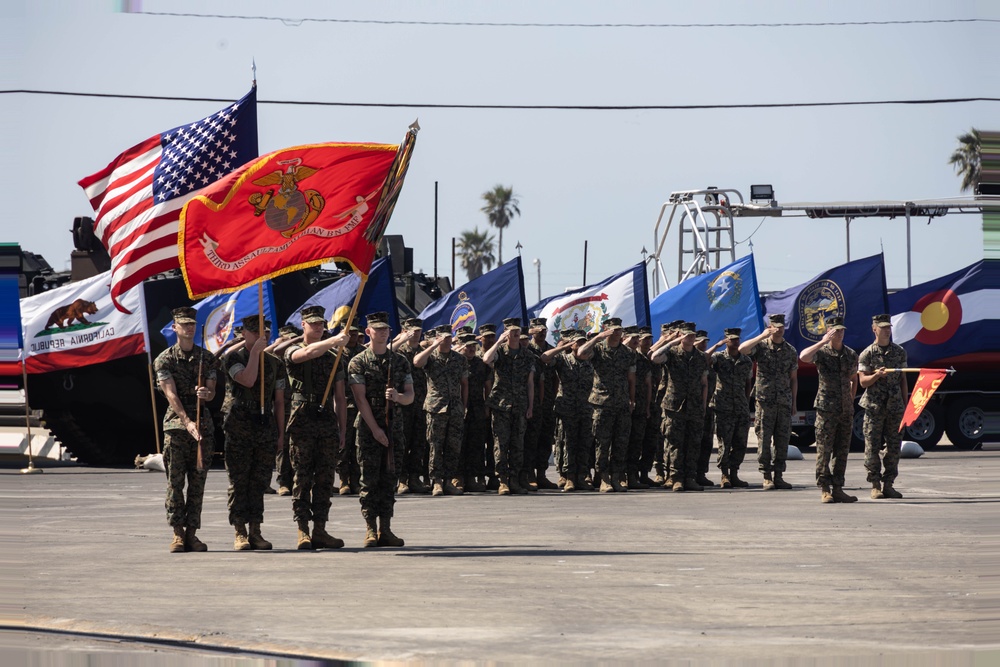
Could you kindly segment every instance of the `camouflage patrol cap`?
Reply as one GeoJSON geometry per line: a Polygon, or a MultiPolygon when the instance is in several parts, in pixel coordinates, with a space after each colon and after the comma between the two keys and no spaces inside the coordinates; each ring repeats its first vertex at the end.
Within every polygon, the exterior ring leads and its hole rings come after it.
{"type": "Polygon", "coordinates": [[[622,322],[621,318],[612,317],[604,321],[603,326],[603,330],[609,330],[622,329],[622,322]]]}
{"type": "Polygon", "coordinates": [[[830,318],[826,321],[826,325],[828,330],[846,330],[843,317],[836,316],[830,318]]]}
{"type": "Polygon", "coordinates": [[[180,307],[172,310],[173,322],[180,324],[191,324],[197,322],[197,311],[191,307],[180,307]]]}
{"type": "Polygon", "coordinates": [[[724,330],[724,334],[727,339],[739,339],[741,336],[741,328],[737,327],[733,328],[727,328],[724,330]]]}
{"type": "Polygon", "coordinates": [[[421,329],[422,327],[422,320],[419,318],[409,318],[403,321],[402,326],[404,330],[421,329]]]}
{"type": "Polygon", "coordinates": [[[458,337],[459,343],[463,345],[467,345],[471,344],[474,345],[478,344],[478,339],[474,333],[466,332],[461,332],[458,337]]]}
{"type": "Polygon", "coordinates": [[[460,327],[457,333],[462,334],[474,334],[474,330],[472,326],[466,325],[460,327]]]}
{"type": "Polygon", "coordinates": [[[768,321],[771,326],[782,327],[786,326],[784,313],[777,313],[768,315],[768,321]]]}
{"type": "Polygon", "coordinates": [[[647,326],[639,327],[639,335],[640,339],[645,338],[652,338],[653,335],[651,327],[647,326]]]}
{"type": "Polygon", "coordinates": [[[661,334],[665,334],[666,333],[672,328],[670,323],[663,323],[660,328],[661,334]]]}
{"type": "Polygon", "coordinates": [[[439,333],[435,328],[424,332],[424,341],[430,341],[437,338],[439,333]]]}
{"type": "Polygon", "coordinates": [[[325,310],[323,306],[309,306],[301,310],[301,317],[303,322],[308,323],[315,323],[319,322],[326,323],[325,310]]]}
{"type": "MultiPolygon", "coordinates": [[[[259,333],[258,329],[259,325],[259,314],[254,314],[242,318],[242,326],[244,330],[255,333],[259,333]]],[[[265,330],[271,330],[271,321],[264,319],[264,326],[265,330]]]]}
{"type": "Polygon", "coordinates": [[[576,335],[576,329],[564,329],[559,332],[560,339],[570,339],[576,335]]]}
{"type": "Polygon", "coordinates": [[[242,337],[243,331],[243,326],[241,325],[234,325],[233,330],[233,334],[234,338],[242,337]]]}
{"type": "Polygon", "coordinates": [[[709,340],[709,336],[706,330],[697,330],[695,333],[696,337],[695,340],[696,344],[698,342],[705,341],[709,340]]]}
{"type": "Polygon", "coordinates": [[[385,310],[367,314],[367,326],[373,329],[390,328],[389,321],[389,314],[385,310]]]}
{"type": "Polygon", "coordinates": [[[542,331],[547,330],[547,319],[539,317],[540,318],[531,318],[529,326],[529,333],[534,333],[542,331]]]}
{"type": "Polygon", "coordinates": [[[624,328],[625,335],[630,336],[638,335],[639,331],[638,326],[629,326],[624,328]]]}
{"type": "Polygon", "coordinates": [[[678,326],[682,334],[686,335],[695,334],[696,330],[696,324],[693,322],[684,322],[678,326]]]}
{"type": "Polygon", "coordinates": [[[530,339],[529,335],[525,332],[522,331],[519,336],[520,341],[522,342],[526,342],[530,339]]]}
{"type": "Polygon", "coordinates": [[[503,319],[503,325],[505,329],[516,329],[520,330],[521,326],[521,322],[520,318],[514,317],[510,318],[503,319]]]}
{"type": "Polygon", "coordinates": [[[289,337],[287,338],[298,336],[302,332],[295,327],[291,325],[284,325],[279,328],[278,332],[280,337],[284,338],[289,337]]]}
{"type": "Polygon", "coordinates": [[[880,314],[873,316],[872,321],[874,326],[881,327],[892,327],[891,316],[888,314],[880,314]]]}
{"type": "Polygon", "coordinates": [[[479,325],[479,331],[480,335],[487,334],[495,334],[497,328],[495,324],[491,323],[484,323],[479,325]]]}
{"type": "Polygon", "coordinates": [[[668,329],[680,329],[685,322],[681,319],[671,321],[668,325],[667,324],[668,329]]]}
{"type": "Polygon", "coordinates": [[[350,333],[360,333],[363,331],[356,321],[355,321],[350,324],[351,325],[347,328],[350,333]]]}
{"type": "Polygon", "coordinates": [[[443,324],[434,328],[433,331],[438,335],[445,335],[452,336],[452,330],[451,325],[447,324],[443,324]]]}

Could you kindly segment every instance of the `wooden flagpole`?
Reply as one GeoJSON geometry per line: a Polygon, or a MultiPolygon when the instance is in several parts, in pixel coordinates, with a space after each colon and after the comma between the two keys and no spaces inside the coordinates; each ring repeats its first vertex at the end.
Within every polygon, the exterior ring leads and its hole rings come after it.
{"type": "MultiPolygon", "coordinates": [[[[322,400],[320,404],[320,409],[324,409],[330,394],[334,378],[345,347],[341,346],[338,350],[332,370],[328,379],[322,400]]],[[[351,309],[345,324],[345,328],[350,326],[354,321],[357,309],[368,278],[368,275],[361,275],[357,293],[351,309]]]]}
{"type": "Polygon", "coordinates": [[[151,351],[148,333],[148,322],[145,295],[145,289],[142,285],[139,292],[140,300],[140,309],[142,321],[142,327],[147,358],[147,364],[153,420],[154,436],[157,454],[162,454],[160,431],[160,424],[157,412],[156,401],[156,389],[154,377],[154,361],[151,355],[151,351]]]}
{"type": "Polygon", "coordinates": [[[148,372],[153,419],[154,434],[157,454],[161,454],[161,444],[159,432],[159,426],[158,419],[155,396],[155,387],[152,361],[148,360],[147,366],[148,372]]]}

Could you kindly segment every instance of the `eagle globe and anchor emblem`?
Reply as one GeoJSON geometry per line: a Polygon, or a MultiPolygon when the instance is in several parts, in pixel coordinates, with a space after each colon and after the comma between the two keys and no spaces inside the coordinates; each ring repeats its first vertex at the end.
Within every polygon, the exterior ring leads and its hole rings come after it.
{"type": "Polygon", "coordinates": [[[843,292],[836,282],[826,279],[821,279],[812,283],[803,289],[798,299],[798,314],[800,334],[806,339],[818,342],[827,332],[827,321],[833,317],[846,317],[846,304],[843,292]]]}

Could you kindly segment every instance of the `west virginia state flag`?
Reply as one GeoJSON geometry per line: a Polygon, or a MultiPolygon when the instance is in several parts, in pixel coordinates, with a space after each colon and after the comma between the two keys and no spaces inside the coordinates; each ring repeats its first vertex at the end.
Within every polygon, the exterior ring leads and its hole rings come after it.
{"type": "Polygon", "coordinates": [[[185,206],[180,217],[179,251],[180,263],[191,299],[234,290],[274,276],[334,260],[348,262],[358,273],[367,274],[405,172],[415,130],[403,145],[359,143],[330,143],[300,146],[277,151],[249,163],[213,185],[185,206]]]}

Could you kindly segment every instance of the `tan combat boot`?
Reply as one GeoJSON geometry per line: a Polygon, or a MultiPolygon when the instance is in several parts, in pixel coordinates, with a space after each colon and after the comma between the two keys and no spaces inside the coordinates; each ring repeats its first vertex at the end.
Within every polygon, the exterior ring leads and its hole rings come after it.
{"type": "Polygon", "coordinates": [[[564,475],[560,474],[557,480],[556,484],[558,488],[562,489],[564,486],[566,482],[566,478],[564,475]]]}
{"type": "Polygon", "coordinates": [[[582,476],[577,477],[575,481],[576,488],[586,491],[594,491],[595,488],[591,482],[586,476],[580,475],[582,476]]]}
{"type": "Polygon", "coordinates": [[[248,539],[251,546],[254,550],[271,550],[273,547],[272,543],[263,538],[261,532],[261,527],[260,523],[253,522],[249,524],[248,539]]]}
{"type": "Polygon", "coordinates": [[[821,497],[821,502],[825,504],[829,504],[835,502],[833,495],[831,493],[830,484],[822,484],[821,487],[822,492],[821,497]]]}
{"type": "Polygon", "coordinates": [[[508,484],[508,478],[504,477],[498,478],[493,478],[498,480],[498,495],[502,496],[506,496],[511,495],[511,490],[508,484]]]}
{"type": "Polygon", "coordinates": [[[404,547],[404,540],[394,535],[391,530],[390,525],[391,520],[390,517],[384,516],[379,519],[380,529],[377,538],[377,544],[381,547],[404,547]]]}
{"type": "Polygon", "coordinates": [[[600,480],[600,484],[599,491],[602,493],[609,493],[617,491],[612,482],[610,474],[606,472],[602,472],[599,476],[600,480]]]}
{"type": "Polygon", "coordinates": [[[342,496],[351,495],[352,491],[349,482],[346,480],[342,480],[342,482],[338,492],[338,494],[342,496]]]}
{"type": "Polygon", "coordinates": [[[440,496],[444,495],[443,481],[439,479],[434,479],[433,485],[432,496],[440,496]]]}
{"type": "Polygon", "coordinates": [[[572,478],[570,477],[568,478],[562,478],[564,481],[562,487],[562,492],[572,492],[576,490],[576,486],[572,478]]]}
{"type": "Polygon", "coordinates": [[[625,475],[621,473],[616,473],[611,475],[610,482],[616,493],[617,492],[627,492],[628,490],[627,482],[625,480],[625,475]]]}
{"type": "Polygon", "coordinates": [[[412,474],[409,477],[409,483],[408,485],[412,493],[421,494],[427,494],[431,492],[431,487],[423,483],[419,476],[420,475],[412,474]]]}
{"type": "Polygon", "coordinates": [[[773,483],[775,488],[783,490],[789,490],[793,488],[791,484],[783,480],[783,473],[779,472],[775,472],[773,478],[773,483]]]}
{"type": "Polygon", "coordinates": [[[344,547],[345,543],[342,539],[337,538],[327,533],[325,529],[326,521],[315,521],[312,533],[311,541],[314,549],[338,549],[344,547]]]}
{"type": "Polygon", "coordinates": [[[903,495],[899,492],[895,490],[893,484],[890,482],[886,482],[883,486],[882,492],[885,498],[890,499],[902,499],[903,495]]]}
{"type": "Polygon", "coordinates": [[[846,494],[843,490],[843,487],[837,486],[833,486],[832,495],[835,503],[852,503],[857,501],[857,497],[846,494]]]}
{"type": "Polygon", "coordinates": [[[185,532],[183,527],[175,526],[173,529],[174,536],[171,542],[169,549],[169,553],[183,553],[185,550],[185,532]]]}
{"type": "Polygon", "coordinates": [[[535,493],[539,490],[536,482],[531,482],[529,476],[533,478],[534,474],[523,470],[518,480],[521,487],[528,493],[535,493]]]}
{"type": "Polygon", "coordinates": [[[654,474],[653,481],[655,485],[664,486],[667,480],[665,476],[663,467],[662,463],[654,463],[654,474]]]}
{"type": "Polygon", "coordinates": [[[248,539],[247,528],[245,524],[238,524],[234,526],[235,533],[234,542],[234,550],[239,551],[251,550],[252,548],[251,544],[248,539]]]}
{"type": "Polygon", "coordinates": [[[738,469],[732,468],[730,471],[729,478],[730,482],[734,488],[749,488],[749,483],[739,478],[738,477],[738,469]]]}
{"type": "Polygon", "coordinates": [[[309,528],[309,521],[300,521],[297,523],[298,529],[297,550],[309,550],[313,549],[309,528]]]}
{"type": "Polygon", "coordinates": [[[292,495],[292,491],[289,487],[285,486],[280,486],[278,490],[278,496],[288,496],[292,495]]]}
{"type": "Polygon", "coordinates": [[[880,482],[874,482],[871,491],[871,498],[874,500],[883,499],[885,496],[882,490],[880,482]]]}
{"type": "Polygon", "coordinates": [[[207,552],[208,548],[206,544],[197,538],[196,533],[197,529],[188,527],[186,530],[184,542],[185,542],[185,547],[187,551],[196,552],[207,552]]]}
{"type": "Polygon", "coordinates": [[[725,489],[729,489],[733,487],[731,480],[730,480],[728,471],[724,470],[721,475],[721,488],[725,489]]]}
{"type": "Polygon", "coordinates": [[[464,489],[462,488],[461,481],[457,478],[452,478],[454,479],[444,481],[444,491],[446,495],[454,495],[459,496],[464,494],[464,489]]]}
{"type": "Polygon", "coordinates": [[[405,480],[400,480],[397,485],[396,491],[396,495],[401,495],[410,494],[411,490],[405,480]]]}
{"type": "Polygon", "coordinates": [[[369,518],[365,517],[366,525],[366,535],[363,544],[363,548],[373,548],[379,546],[378,541],[378,532],[376,520],[374,517],[369,518]]]}
{"type": "Polygon", "coordinates": [[[770,473],[764,473],[763,490],[765,491],[772,491],[776,488],[770,473]]]}
{"type": "Polygon", "coordinates": [[[559,486],[547,479],[544,469],[538,469],[536,475],[536,483],[538,489],[552,490],[560,488],[559,486]]]}

